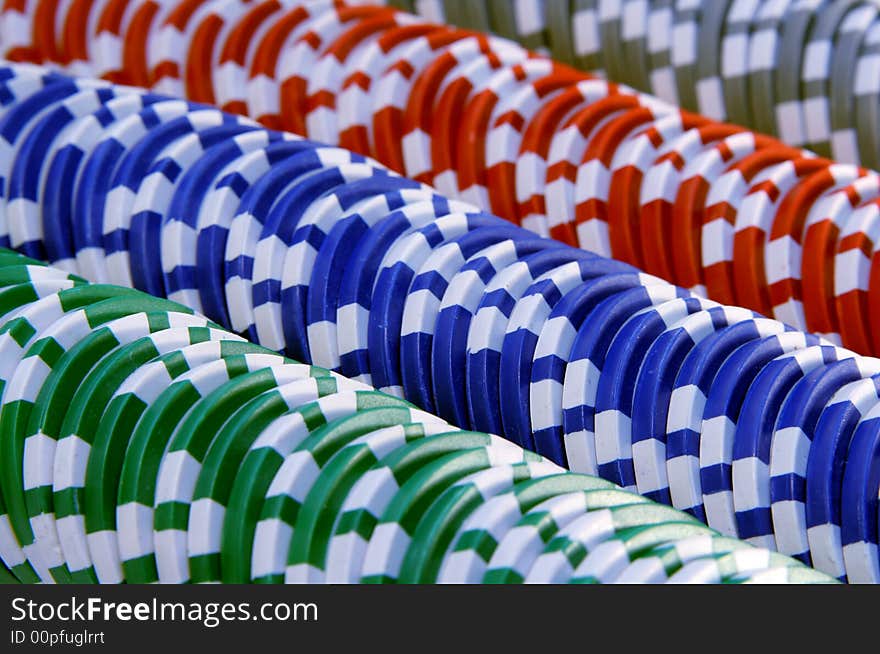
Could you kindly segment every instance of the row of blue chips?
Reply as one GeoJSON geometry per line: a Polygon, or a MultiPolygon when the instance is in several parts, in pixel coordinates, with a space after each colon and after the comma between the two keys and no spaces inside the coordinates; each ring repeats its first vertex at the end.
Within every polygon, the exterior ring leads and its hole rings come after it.
{"type": "Polygon", "coordinates": [[[277,132],[211,108],[99,82],[70,79],[34,66],[9,65],[1,70],[0,163],[3,182],[0,243],[95,281],[127,285],[178,301],[261,344],[401,396],[459,426],[502,435],[573,470],[598,475],[695,515],[720,531],[796,557],[840,579],[878,582],[878,489],[880,485],[880,368],[879,363],[745,310],[717,305],[621,263],[545,239],[399,176],[364,157],[277,132]]]}

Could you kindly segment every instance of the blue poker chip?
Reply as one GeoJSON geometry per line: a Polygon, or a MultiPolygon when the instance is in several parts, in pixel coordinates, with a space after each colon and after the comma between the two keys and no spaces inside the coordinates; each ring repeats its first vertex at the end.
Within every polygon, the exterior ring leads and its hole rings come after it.
{"type": "Polygon", "coordinates": [[[806,469],[810,447],[818,420],[826,405],[837,391],[848,384],[880,373],[880,360],[863,357],[855,357],[842,360],[812,371],[796,383],[785,400],[779,414],[772,439],[770,459],[770,500],[777,550],[811,566],[806,521],[806,469]]]}
{"type": "Polygon", "coordinates": [[[657,338],[687,316],[710,308],[715,304],[695,297],[674,299],[656,306],[643,309],[631,318],[618,330],[607,351],[596,391],[594,423],[598,475],[631,491],[636,491],[635,474],[632,452],[632,418],[635,386],[645,355],[657,338]]]}
{"type": "MultiPolygon", "coordinates": [[[[221,147],[229,140],[248,132],[263,134],[264,130],[233,122],[200,130],[188,131],[169,140],[164,147],[141,148],[155,142],[151,135],[144,139],[131,152],[130,159],[142,159],[147,166],[138,188],[130,219],[129,236],[129,262],[134,286],[152,295],[163,296],[185,286],[186,282],[176,284],[166,279],[164,268],[173,269],[175,263],[162,252],[164,226],[172,215],[180,215],[178,206],[174,206],[176,199],[184,197],[184,193],[177,193],[178,188],[185,180],[193,178],[204,167],[196,165],[183,167],[180,163],[185,152],[189,159],[200,163],[212,161],[208,151],[215,147],[221,147]],[[158,258],[156,252],[162,253],[158,258]]],[[[188,185],[195,197],[191,197],[183,211],[199,209],[197,203],[208,188],[188,185]]],[[[124,184],[129,187],[134,186],[130,176],[124,184]]],[[[170,128],[172,122],[163,127],[170,128]]],[[[182,130],[188,129],[181,123],[182,130]]]]}
{"type": "Polygon", "coordinates": [[[125,95],[111,100],[88,116],[71,125],[68,137],[51,159],[46,177],[54,183],[44,185],[40,210],[42,216],[44,240],[48,260],[65,269],[76,268],[75,258],[77,254],[74,243],[73,204],[81,168],[93,150],[111,127],[157,103],[165,100],[162,96],[147,93],[125,95]]]}
{"type": "Polygon", "coordinates": [[[844,472],[854,433],[859,423],[880,401],[880,374],[869,378],[850,383],[835,393],[822,412],[816,426],[807,462],[806,473],[807,484],[806,511],[807,534],[813,567],[843,580],[846,573],[843,558],[841,535],[841,496],[844,472]]]}
{"type": "Polygon", "coordinates": [[[737,526],[734,513],[732,475],[734,433],[740,417],[743,403],[751,385],[762,369],[778,356],[814,345],[821,344],[821,338],[792,331],[749,342],[741,346],[728,356],[717,372],[709,390],[703,412],[699,449],[700,479],[704,508],[708,524],[725,535],[737,536],[737,526]]]}
{"type": "Polygon", "coordinates": [[[421,264],[442,246],[466,234],[477,234],[481,229],[502,227],[497,218],[488,214],[471,214],[453,213],[404,236],[384,260],[376,278],[368,323],[367,340],[370,367],[373,384],[377,389],[403,397],[400,349],[404,305],[411,285],[421,264]]]}
{"type": "Polygon", "coordinates": [[[479,257],[500,242],[517,241],[533,238],[533,234],[514,225],[500,225],[496,227],[484,227],[458,237],[438,248],[426,259],[413,269],[413,275],[404,304],[400,328],[400,368],[403,392],[405,398],[430,412],[435,412],[431,368],[431,355],[440,305],[452,279],[464,268],[472,257],[479,257]]]}
{"type": "MultiPolygon", "coordinates": [[[[619,272],[631,272],[636,270],[627,264],[604,258],[588,252],[565,249],[538,253],[509,266],[488,285],[475,313],[468,332],[466,373],[468,394],[468,409],[475,428],[490,433],[503,434],[503,424],[501,414],[500,381],[501,353],[505,334],[510,317],[522,296],[544,273],[576,262],[583,279],[619,272]]],[[[528,394],[529,376],[518,380],[520,393],[528,394]]]]}
{"type": "Polygon", "coordinates": [[[307,300],[306,319],[311,362],[315,365],[336,371],[340,370],[336,316],[343,281],[349,269],[349,264],[361,241],[376,223],[402,208],[427,203],[433,207],[443,199],[432,192],[419,188],[383,193],[374,196],[367,201],[358,204],[352,212],[336,223],[323,240],[317,253],[311,275],[307,300]]]}
{"type": "MultiPolygon", "coordinates": [[[[54,104],[32,124],[19,146],[7,181],[6,212],[11,246],[27,256],[39,259],[47,259],[47,252],[43,242],[43,224],[39,211],[41,191],[45,177],[43,168],[50,158],[56,140],[69,125],[82,116],[90,114],[117,96],[116,88],[100,88],[75,93],[54,104]]],[[[123,94],[131,94],[134,90],[124,89],[123,94]]]]}
{"type": "Polygon", "coordinates": [[[880,406],[875,406],[860,422],[854,433],[845,465],[841,498],[841,540],[847,581],[851,583],[880,583],[880,558],[878,554],[878,519],[880,487],[880,406]]]}
{"type": "Polygon", "coordinates": [[[8,110],[22,102],[28,97],[39,91],[48,85],[63,82],[69,81],[69,77],[54,71],[48,71],[44,67],[16,62],[14,65],[0,65],[0,121],[4,117],[8,110]]]}
{"type": "Polygon", "coordinates": [[[225,325],[231,325],[231,319],[226,300],[225,258],[231,226],[240,209],[242,200],[247,193],[274,170],[290,159],[296,159],[304,153],[313,153],[318,145],[302,139],[275,141],[263,149],[258,149],[230,164],[216,183],[201,210],[210,222],[198,227],[195,267],[200,306],[204,314],[216,322],[225,325]]]}
{"type": "Polygon", "coordinates": [[[253,322],[252,287],[255,250],[266,219],[275,203],[304,178],[317,173],[329,166],[350,163],[359,156],[337,148],[316,145],[276,164],[243,194],[236,214],[232,220],[227,238],[224,260],[225,297],[233,330],[239,333],[252,333],[255,328],[253,322]]]}
{"type": "Polygon", "coordinates": [[[587,281],[561,299],[553,308],[539,335],[533,357],[529,394],[530,428],[534,442],[563,442],[562,394],[566,369],[569,362],[574,341],[579,330],[595,308],[605,299],[625,290],[663,282],[641,272],[604,275],[587,281]]]}
{"type": "Polygon", "coordinates": [[[532,366],[540,334],[554,307],[569,294],[593,279],[604,277],[619,270],[616,265],[596,266],[593,260],[568,263],[545,272],[526,290],[516,303],[505,328],[501,349],[499,379],[510,385],[510,390],[499,394],[499,402],[504,433],[509,438],[529,449],[534,449],[535,445],[531,430],[530,401],[532,366]]]}
{"type": "Polygon", "coordinates": [[[189,113],[193,107],[190,103],[179,100],[162,100],[142,109],[138,113],[111,124],[95,143],[89,147],[81,166],[69,212],[71,225],[76,228],[71,232],[77,270],[93,281],[111,282],[127,286],[132,286],[130,271],[127,240],[131,206],[135,195],[126,187],[112,183],[118,165],[139,140],[162,124],[189,113]]]}
{"type": "Polygon", "coordinates": [[[639,493],[653,500],[666,504],[672,504],[666,465],[666,430],[672,392],[676,377],[685,358],[697,345],[712,334],[735,323],[756,318],[756,313],[736,307],[718,306],[692,314],[659,336],[650,347],[643,360],[634,389],[634,398],[654,398],[654,401],[634,401],[632,413],[632,437],[631,442],[636,486],[639,493]]]}
{"type": "Polygon", "coordinates": [[[394,212],[375,224],[360,242],[351,260],[340,291],[336,314],[337,336],[340,372],[346,376],[368,384],[371,380],[366,336],[374,282],[383,258],[396,240],[404,234],[434,221],[439,216],[447,215],[452,212],[451,202],[440,195],[431,201],[408,206],[394,212]]]}
{"type": "Polygon", "coordinates": [[[819,345],[784,354],[769,362],[754,379],[745,397],[733,437],[733,460],[732,477],[735,518],[739,537],[761,547],[777,550],[771,512],[769,465],[774,428],[783,403],[795,383],[812,371],[851,354],[834,346],[819,345]]]}
{"type": "Polygon", "coordinates": [[[557,241],[543,238],[532,237],[524,240],[504,241],[492,246],[466,263],[450,282],[441,302],[435,322],[430,366],[435,412],[451,423],[463,426],[473,425],[466,396],[467,344],[471,323],[487,287],[495,277],[510,266],[535,254],[552,249],[563,249],[563,245],[557,241]]]}
{"type": "MultiPolygon", "coordinates": [[[[165,293],[168,298],[202,312],[196,269],[201,229],[214,221],[214,216],[210,215],[205,218],[207,225],[202,222],[207,197],[217,185],[223,184],[230,168],[234,168],[249,153],[265,149],[282,138],[281,133],[265,130],[223,126],[209,130],[189,141],[198,158],[178,178],[173,174],[166,175],[174,189],[167,211],[162,214],[160,233],[161,272],[165,293]]],[[[175,165],[187,141],[182,139],[172,153],[156,162],[151,171],[168,170],[175,165]]],[[[137,266],[140,258],[132,256],[132,266],[137,266]]],[[[154,234],[151,230],[142,232],[144,236],[154,234]]],[[[216,251],[217,259],[222,255],[216,251]]]]}
{"type": "Polygon", "coordinates": [[[691,294],[683,289],[667,284],[658,284],[627,289],[603,300],[590,315],[590,319],[581,326],[575,338],[563,382],[563,441],[536,442],[537,451],[556,460],[564,460],[572,471],[595,475],[599,474],[595,445],[595,412],[596,390],[609,347],[621,327],[638,311],[679,298],[688,298],[691,294]]]}
{"type": "MultiPolygon", "coordinates": [[[[146,289],[141,275],[135,280],[130,262],[132,223],[147,218],[135,215],[137,208],[135,204],[138,193],[150,172],[150,167],[168,146],[194,131],[209,129],[217,125],[238,125],[239,120],[212,109],[199,109],[178,101],[156,103],[142,111],[137,117],[118,124],[95,148],[83,167],[75,198],[73,222],[77,227],[74,236],[76,251],[103,250],[110,277],[115,282],[146,289]]],[[[159,278],[151,283],[151,292],[164,293],[164,286],[159,278]]],[[[150,256],[156,258],[159,246],[158,239],[150,256]]],[[[179,166],[175,177],[182,172],[179,166]]],[[[152,216],[155,223],[158,216],[152,216]]]]}
{"type": "Polygon", "coordinates": [[[304,316],[284,315],[282,303],[282,290],[285,286],[285,266],[288,253],[292,246],[294,235],[302,222],[310,222],[308,217],[324,195],[350,182],[375,176],[388,177],[388,172],[361,161],[328,167],[311,175],[298,184],[290,188],[269,212],[256,247],[252,291],[255,328],[258,342],[265,346],[278,351],[286,351],[298,360],[308,360],[308,346],[305,340],[304,316]],[[302,324],[302,329],[291,329],[286,325],[290,319],[302,324]]]}
{"type": "Polygon", "coordinates": [[[729,355],[744,344],[792,329],[777,321],[763,318],[739,322],[710,335],[692,349],[682,363],[675,380],[670,398],[666,430],[666,463],[670,494],[673,506],[706,522],[700,471],[701,429],[706,400],[718,370],[729,355]]]}
{"type": "MultiPolygon", "coordinates": [[[[284,262],[284,272],[282,280],[281,301],[285,341],[297,345],[292,351],[299,354],[302,360],[312,362],[310,326],[307,320],[308,300],[311,293],[311,279],[318,253],[327,235],[339,221],[375,196],[402,190],[420,190],[428,192],[428,188],[415,181],[389,174],[387,170],[374,168],[366,162],[357,166],[349,166],[338,169],[347,181],[341,185],[320,195],[308,213],[294,231],[284,262]]],[[[318,184],[318,175],[308,181],[318,184]]]]}
{"type": "Polygon", "coordinates": [[[9,196],[9,183],[10,175],[17,153],[30,127],[50,111],[56,104],[81,91],[93,88],[106,87],[107,83],[60,80],[54,83],[43,86],[33,94],[18,102],[5,113],[0,121],[0,185],[0,200],[2,204],[0,214],[0,247],[11,248],[11,240],[5,214],[5,204],[9,196]]]}

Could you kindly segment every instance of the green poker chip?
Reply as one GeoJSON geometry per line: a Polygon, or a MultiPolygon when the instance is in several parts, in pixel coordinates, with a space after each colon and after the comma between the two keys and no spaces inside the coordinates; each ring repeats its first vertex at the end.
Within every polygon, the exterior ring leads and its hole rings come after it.
{"type": "Polygon", "coordinates": [[[83,526],[85,482],[85,468],[82,464],[88,460],[94,436],[97,432],[102,417],[117,390],[136,371],[156,360],[164,357],[160,364],[185,356],[189,346],[213,341],[230,340],[241,342],[239,338],[227,332],[206,327],[169,328],[138,340],[107,356],[86,376],[71,400],[60,429],[54,464],[52,501],[56,526],[66,562],[74,583],[86,583],[96,581],[96,577],[91,573],[91,564],[83,526]]]}
{"type": "Polygon", "coordinates": [[[736,575],[724,579],[722,583],[729,584],[833,584],[840,583],[828,575],[812,568],[792,566],[783,566],[751,573],[736,575]]]}
{"type": "Polygon", "coordinates": [[[157,552],[161,582],[164,569],[175,570],[181,580],[199,583],[221,580],[220,545],[222,534],[222,514],[240,462],[250,442],[259,433],[253,429],[262,407],[287,393],[291,401],[300,405],[339,391],[347,383],[328,376],[288,378],[277,376],[273,387],[261,371],[228,382],[213,392],[179,429],[162,461],[157,482],[157,496],[154,523],[154,532],[173,530],[177,532],[177,538],[162,537],[159,542],[174,543],[175,548],[157,552]],[[163,557],[171,556],[170,566],[164,563],[163,557]]]}
{"type": "MultiPolygon", "coordinates": [[[[337,527],[344,520],[348,498],[357,495],[356,485],[365,477],[396,487],[406,475],[405,469],[418,457],[422,466],[447,453],[490,443],[491,438],[483,434],[459,431],[443,422],[430,423],[410,423],[386,427],[357,438],[344,447],[325,465],[303,504],[291,544],[286,579],[292,581],[326,581],[331,567],[331,546],[338,534],[337,527]],[[401,464],[400,469],[387,468],[381,464],[391,458],[401,464]],[[322,509],[322,504],[330,509],[322,509]]],[[[359,529],[350,535],[367,543],[371,535],[371,526],[377,524],[375,520],[361,520],[348,524],[359,529]]],[[[342,563],[356,569],[361,558],[355,552],[342,563]]],[[[391,499],[392,493],[387,488],[378,495],[391,499]]],[[[376,487],[369,497],[376,497],[376,487]]]]}
{"type": "Polygon", "coordinates": [[[333,396],[345,392],[364,392],[353,390],[363,386],[356,382],[329,377],[316,377],[310,380],[291,382],[276,390],[265,392],[236,413],[212,441],[206,453],[193,495],[188,536],[189,566],[192,582],[221,582],[234,572],[248,581],[250,567],[250,548],[242,547],[235,553],[230,552],[229,533],[243,527],[252,539],[257,517],[253,511],[249,522],[227,529],[226,520],[239,521],[238,507],[227,510],[243,461],[266,427],[276,418],[304,406],[310,405],[321,398],[333,396]],[[223,541],[228,544],[224,556],[223,541]]]}
{"type": "MultiPolygon", "coordinates": [[[[694,526],[694,531],[679,531],[683,534],[701,533],[713,533],[707,527],[691,516],[668,506],[650,504],[652,505],[625,506],[607,510],[607,516],[598,516],[599,520],[608,520],[608,524],[613,531],[605,539],[610,545],[603,543],[595,548],[593,557],[588,556],[575,568],[569,583],[601,583],[604,577],[610,576],[598,547],[615,549],[617,542],[611,540],[615,534],[630,529],[643,528],[650,525],[659,526],[665,524],[673,524],[672,529],[686,529],[688,524],[694,526]],[[599,567],[594,563],[599,560],[599,567]]],[[[618,548],[621,553],[618,562],[623,563],[628,552],[625,548],[618,548]]],[[[623,536],[629,538],[628,534],[623,536]]]]}
{"type": "Polygon", "coordinates": [[[2,329],[8,329],[13,322],[22,335],[21,340],[15,339],[24,352],[14,374],[3,389],[2,410],[0,414],[0,485],[3,494],[4,508],[20,547],[43,580],[69,581],[69,575],[57,551],[51,560],[44,560],[35,546],[33,533],[28,520],[23,482],[24,439],[32,408],[45,379],[70,347],[101,324],[123,316],[150,308],[165,309],[179,306],[173,303],[123,289],[95,285],[74,288],[46,298],[49,302],[42,317],[47,321],[41,330],[29,322],[41,302],[32,305],[20,316],[6,323],[2,329]]]}
{"type": "Polygon", "coordinates": [[[579,518],[551,540],[542,556],[537,559],[526,581],[540,583],[552,574],[558,575],[560,582],[568,583],[576,577],[579,583],[612,583],[639,554],[654,545],[676,539],[683,540],[694,537],[711,538],[717,537],[717,533],[703,524],[671,521],[658,524],[641,525],[620,529],[604,541],[594,544],[587,542],[592,538],[589,522],[579,518]]]}
{"type": "MultiPolygon", "coordinates": [[[[63,279],[28,282],[10,286],[0,289],[0,316],[7,321],[12,319],[18,315],[24,307],[28,307],[33,303],[45,298],[73,288],[78,284],[74,281],[63,279]]],[[[16,331],[11,328],[5,330],[5,323],[3,333],[12,333],[14,338],[19,338],[18,333],[23,333],[22,330],[16,331]]]]}
{"type": "MultiPolygon", "coordinates": [[[[258,435],[243,458],[230,493],[221,542],[221,558],[223,562],[223,580],[232,583],[243,583],[252,579],[259,581],[283,580],[287,551],[276,552],[278,541],[272,537],[272,532],[281,526],[269,520],[261,523],[266,499],[271,496],[270,487],[282,467],[295,468],[299,457],[288,458],[311,434],[335,422],[368,410],[395,406],[403,408],[410,406],[405,401],[371,391],[348,391],[333,394],[276,417],[264,426],[258,423],[258,435]]],[[[288,507],[283,511],[285,527],[295,521],[299,505],[294,501],[281,500],[288,507]]]]}
{"type": "Polygon", "coordinates": [[[129,565],[132,575],[137,574],[141,551],[154,570],[152,518],[153,497],[156,475],[164,448],[173,430],[189,409],[201,396],[200,390],[216,386],[234,375],[248,372],[248,358],[256,358],[262,366],[271,361],[282,362],[284,357],[266,354],[264,348],[243,342],[215,342],[196,345],[178,353],[169,354],[140,369],[115,393],[98,426],[86,466],[84,526],[96,578],[105,583],[118,583],[125,579],[122,561],[133,560],[129,565]],[[137,502],[141,469],[146,471],[147,501],[137,502]],[[119,539],[116,533],[117,518],[127,525],[119,539]]]}
{"type": "Polygon", "coordinates": [[[612,483],[596,477],[581,474],[561,473],[543,478],[519,483],[512,491],[490,499],[467,518],[458,531],[441,565],[438,579],[439,583],[479,583],[482,579],[489,562],[503,537],[531,508],[546,500],[566,493],[605,490],[619,491],[612,483]]]}
{"type": "MultiPolygon", "coordinates": [[[[261,583],[276,582],[286,578],[285,563],[289,569],[294,550],[298,529],[309,529],[311,523],[304,522],[300,516],[303,505],[321,471],[337,452],[358,437],[387,427],[414,422],[443,423],[440,419],[404,404],[368,409],[333,421],[311,433],[297,448],[288,455],[276,474],[267,492],[258,524],[258,531],[271,523],[277,525],[278,529],[265,531],[254,545],[254,559],[265,557],[269,567],[255,578],[261,583]]],[[[309,541],[305,534],[303,540],[309,541]]]]}
{"type": "Polygon", "coordinates": [[[0,584],[6,585],[17,584],[22,583],[13,575],[2,561],[0,561],[0,584]]]}
{"type": "Polygon", "coordinates": [[[84,279],[56,268],[32,264],[15,264],[0,267],[0,287],[4,288],[15,285],[36,283],[53,280],[68,280],[79,284],[88,283],[84,279]]]}
{"type": "Polygon", "coordinates": [[[776,568],[804,568],[803,564],[785,555],[758,548],[750,547],[731,551],[717,556],[708,556],[688,562],[668,578],[671,583],[723,583],[735,579],[743,580],[753,573],[767,571],[776,568]]]}
{"type": "Polygon", "coordinates": [[[4,248],[0,248],[0,267],[28,265],[46,267],[46,263],[30,258],[15,251],[4,248]]]}
{"type": "Polygon", "coordinates": [[[173,324],[205,327],[208,323],[206,319],[187,314],[158,311],[132,314],[102,325],[61,356],[42,385],[31,410],[25,433],[23,467],[23,477],[26,507],[37,547],[41,549],[43,558],[49,560],[63,559],[54,520],[52,489],[56,448],[65,411],[74,395],[88,373],[106,356],[118,348],[146,335],[167,329],[173,324]]]}
{"type": "Polygon", "coordinates": [[[550,462],[540,462],[497,466],[472,474],[449,487],[430,507],[419,521],[401,564],[399,583],[434,583],[446,552],[461,525],[470,514],[489,499],[501,493],[510,491],[514,485],[530,479],[535,479],[558,473],[561,468],[550,462]]]}
{"type": "Polygon", "coordinates": [[[615,581],[622,583],[664,583],[669,577],[691,561],[702,558],[723,555],[735,550],[751,547],[746,543],[736,539],[711,534],[687,536],[680,531],[681,525],[673,525],[670,524],[639,529],[627,530],[640,532],[633,538],[638,538],[642,532],[662,531],[676,529],[671,535],[663,534],[657,543],[630,556],[631,561],[618,575],[615,581]]]}
{"type": "Polygon", "coordinates": [[[522,450],[511,449],[498,443],[487,446],[448,454],[419,469],[396,493],[383,514],[371,538],[365,555],[361,583],[396,583],[400,572],[400,562],[395,552],[408,546],[420,517],[446,488],[467,475],[500,464],[536,462],[546,461],[541,456],[522,450]]]}
{"type": "Polygon", "coordinates": [[[243,354],[212,362],[180,377],[163,392],[141,417],[125,453],[118,489],[108,489],[105,502],[112,497],[117,503],[108,506],[119,515],[134,516],[139,504],[150,508],[119,531],[120,547],[126,580],[136,583],[156,582],[164,572],[159,569],[161,553],[178,546],[179,532],[156,529],[156,520],[161,511],[176,507],[161,506],[166,503],[165,489],[158,481],[167,450],[179,432],[189,433],[193,428],[218,429],[222,424],[213,422],[228,404],[217,390],[236,379],[244,378],[246,387],[273,384],[276,376],[287,378],[303,378],[316,374],[326,374],[325,370],[302,364],[291,363],[279,355],[243,354]],[[140,552],[140,543],[155,542],[155,551],[140,552]]]}
{"type": "MultiPolygon", "coordinates": [[[[369,448],[376,455],[389,451],[366,474],[353,485],[342,503],[328,548],[326,578],[329,583],[356,583],[360,580],[364,557],[375,529],[392,500],[403,485],[422,468],[440,457],[452,453],[504,443],[500,438],[477,432],[460,431],[448,433],[404,433],[411,442],[404,442],[402,433],[395,449],[393,438],[382,440],[379,433],[369,438],[369,448]]],[[[359,439],[366,445],[368,439],[359,439]]]]}
{"type": "MultiPolygon", "coordinates": [[[[533,564],[551,538],[573,520],[584,519],[595,523],[595,527],[591,533],[593,545],[610,536],[608,519],[602,520],[604,511],[614,511],[620,507],[648,505],[654,506],[642,497],[620,489],[599,491],[583,491],[564,494],[545,500],[531,509],[505,534],[492,555],[483,578],[483,583],[523,583],[533,564]]],[[[630,525],[624,522],[621,527],[630,525]]]]}

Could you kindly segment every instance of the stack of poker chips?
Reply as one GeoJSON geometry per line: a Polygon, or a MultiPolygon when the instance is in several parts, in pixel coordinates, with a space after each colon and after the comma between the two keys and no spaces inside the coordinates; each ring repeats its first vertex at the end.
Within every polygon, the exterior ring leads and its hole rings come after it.
{"type": "Polygon", "coordinates": [[[725,534],[791,555],[837,577],[858,581],[877,581],[877,507],[880,392],[878,362],[746,310],[719,305],[618,262],[544,238],[396,174],[357,154],[270,130],[218,110],[111,84],[73,80],[34,66],[11,65],[1,70],[4,105],[0,126],[9,193],[0,206],[0,230],[19,249],[94,281],[130,286],[176,301],[264,346],[404,399],[458,427],[497,434],[574,471],[596,475],[686,512],[725,534]]]}
{"type": "Polygon", "coordinates": [[[628,85],[711,118],[729,121],[779,138],[789,145],[808,148],[824,156],[877,169],[880,163],[880,5],[876,2],[847,2],[730,0],[459,0],[389,0],[386,4],[417,13],[433,21],[493,33],[518,41],[527,48],[549,53],[554,59],[628,85]]]}
{"type": "MultiPolygon", "coordinates": [[[[369,155],[394,170],[536,232],[627,263],[720,302],[749,308],[864,354],[880,354],[880,277],[874,264],[880,239],[880,176],[867,169],[822,158],[798,148],[805,139],[779,140],[685,111],[621,85],[586,75],[505,39],[435,24],[389,8],[323,1],[288,4],[213,0],[204,2],[138,3],[91,3],[88,16],[80,3],[47,3],[4,9],[0,43],[7,58],[42,62],[65,70],[209,103],[284,130],[369,155]]],[[[710,35],[708,7],[731,6],[726,18],[740,17],[739,2],[686,3],[692,10],[673,20],[702,25],[695,33],[710,35]]],[[[799,85],[797,75],[777,74],[778,80],[811,92],[849,78],[858,67],[844,66],[844,72],[799,85]]],[[[748,27],[764,13],[759,11],[729,27],[731,43],[766,41],[748,27]]],[[[805,96],[782,124],[794,126],[823,113],[805,96]]],[[[834,140],[874,144],[877,133],[862,134],[865,122],[847,122],[844,136],[834,140]]],[[[790,21],[783,14],[784,43],[811,13],[806,10],[790,21]]],[[[727,76],[721,88],[752,88],[747,76],[727,76]]],[[[745,61],[752,46],[720,49],[745,61]]],[[[603,2],[600,17],[630,16],[603,2]]],[[[828,17],[831,9],[817,9],[816,35],[828,17]]],[[[813,136],[805,142],[822,154],[830,151],[813,136]]],[[[875,11],[858,3],[842,3],[858,14],[875,11]]],[[[618,29],[614,20],[602,18],[602,33],[618,29]]],[[[877,109],[876,97],[873,103],[854,98],[851,105],[877,109]]],[[[748,108],[742,96],[729,93],[737,107],[748,108]]],[[[833,53],[854,51],[850,38],[833,53]]],[[[688,40],[672,29],[676,45],[688,40]]],[[[872,50],[863,56],[871,63],[877,59],[872,50]]]]}
{"type": "Polygon", "coordinates": [[[625,582],[828,583],[834,580],[791,559],[718,534],[688,515],[623,490],[602,479],[572,473],[497,436],[460,430],[404,401],[323,369],[301,364],[250,343],[176,303],[117,286],[91,283],[7,250],[0,250],[0,498],[0,582],[93,582],[420,583],[625,582]]]}

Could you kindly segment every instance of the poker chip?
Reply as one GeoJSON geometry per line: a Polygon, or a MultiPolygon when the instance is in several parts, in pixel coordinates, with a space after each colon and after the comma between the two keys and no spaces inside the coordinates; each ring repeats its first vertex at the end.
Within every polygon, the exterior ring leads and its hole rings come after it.
{"type": "MultiPolygon", "coordinates": [[[[48,471],[54,458],[55,443],[58,439],[63,413],[57,408],[66,404],[82,380],[82,375],[100,360],[142,335],[174,327],[207,327],[206,321],[200,317],[192,317],[187,313],[165,311],[134,314],[110,321],[79,342],[58,361],[57,368],[45,381],[32,409],[24,444],[25,483],[27,487],[51,486],[48,471]],[[32,474],[38,474],[43,480],[32,478],[32,474]]],[[[38,534],[39,515],[51,507],[35,502],[28,501],[28,510],[35,533],[38,534]]]]}
{"type": "Polygon", "coordinates": [[[680,290],[666,284],[630,287],[603,300],[594,310],[591,316],[601,327],[594,329],[582,324],[575,337],[564,376],[562,394],[563,442],[537,443],[538,450],[557,451],[564,446],[564,455],[570,469],[593,473],[598,472],[598,454],[596,449],[595,430],[597,383],[601,376],[608,347],[620,329],[627,320],[642,309],[663,304],[680,296],[680,290]]]}
{"type": "MultiPolygon", "coordinates": [[[[698,533],[685,538],[673,545],[654,545],[651,538],[644,538],[643,532],[638,530],[633,540],[646,541],[644,545],[640,542],[637,556],[630,556],[630,563],[624,563],[615,578],[614,583],[664,583],[673,574],[686,564],[692,561],[724,554],[742,548],[742,542],[734,539],[721,539],[709,538],[698,533]]],[[[652,532],[673,529],[678,530],[693,528],[689,525],[664,525],[646,530],[652,532]]]]}
{"type": "Polygon", "coordinates": [[[877,499],[880,488],[880,476],[876,460],[878,441],[875,426],[878,412],[873,408],[863,419],[857,427],[850,445],[851,461],[848,461],[844,475],[841,496],[841,539],[847,579],[852,583],[877,583],[880,576],[880,560],[877,548],[877,499]]]}
{"type": "Polygon", "coordinates": [[[259,383],[254,375],[228,383],[214,391],[215,402],[207,397],[202,413],[194,412],[173,438],[158,474],[157,483],[164,489],[162,498],[157,497],[154,532],[162,532],[157,549],[157,564],[160,579],[175,579],[205,582],[221,580],[220,549],[218,545],[221,536],[219,515],[225,505],[230,482],[237,469],[236,453],[243,448],[247,438],[242,420],[254,419],[257,409],[278,394],[297,406],[357,385],[328,377],[316,377],[310,380],[292,379],[273,370],[274,379],[259,383]],[[179,521],[170,522],[164,518],[163,506],[169,508],[181,503],[191,505],[187,525],[179,521]],[[198,436],[201,425],[214,424],[218,417],[229,421],[210,444],[198,436]],[[194,486],[177,481],[182,460],[197,478],[194,486]],[[229,408],[241,406],[231,414],[229,408]],[[181,540],[186,534],[186,548],[181,540]],[[196,415],[202,419],[194,425],[196,415]]]}

